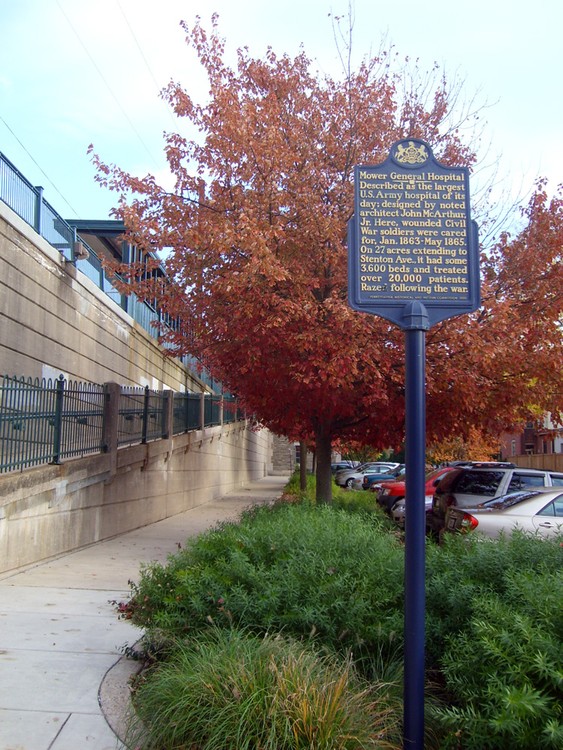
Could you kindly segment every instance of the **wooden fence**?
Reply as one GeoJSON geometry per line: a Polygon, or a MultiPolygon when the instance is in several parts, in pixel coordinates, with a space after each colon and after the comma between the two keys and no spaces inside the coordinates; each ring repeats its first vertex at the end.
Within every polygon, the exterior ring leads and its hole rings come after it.
{"type": "Polygon", "coordinates": [[[510,457],[506,459],[521,467],[544,470],[549,470],[563,472],[563,453],[554,453],[550,454],[546,453],[544,454],[528,454],[510,457]]]}

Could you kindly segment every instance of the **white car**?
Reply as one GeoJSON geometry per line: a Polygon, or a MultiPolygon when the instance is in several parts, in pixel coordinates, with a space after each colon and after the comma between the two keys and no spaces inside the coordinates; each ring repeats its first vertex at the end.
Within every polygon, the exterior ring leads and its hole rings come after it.
{"type": "MultiPolygon", "coordinates": [[[[406,507],[406,502],[405,498],[401,498],[392,506],[391,513],[391,517],[399,526],[404,527],[405,523],[406,507]]],[[[432,505],[433,495],[425,495],[425,512],[428,513],[432,511],[432,505]]]]}
{"type": "Polygon", "coordinates": [[[360,477],[360,489],[362,489],[361,484],[364,474],[369,473],[387,473],[398,467],[399,463],[385,462],[370,462],[348,471],[340,471],[335,474],[335,483],[339,486],[351,488],[355,479],[360,477]]]}
{"type": "Polygon", "coordinates": [[[476,531],[490,538],[496,538],[503,533],[510,534],[515,528],[545,536],[554,536],[563,532],[563,487],[514,492],[487,501],[473,508],[460,508],[452,506],[447,510],[445,527],[447,531],[467,532],[476,531]]]}

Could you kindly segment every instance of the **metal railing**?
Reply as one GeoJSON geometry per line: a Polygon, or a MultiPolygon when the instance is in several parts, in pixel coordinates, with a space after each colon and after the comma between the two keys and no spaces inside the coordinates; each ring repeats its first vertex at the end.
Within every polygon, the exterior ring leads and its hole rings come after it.
{"type": "Polygon", "coordinates": [[[117,440],[118,446],[158,439],[165,437],[164,405],[164,392],[150,390],[148,386],[144,388],[128,387],[122,387],[119,399],[118,439],[117,440]]]}
{"type": "Polygon", "coordinates": [[[0,472],[26,468],[44,463],[58,463],[64,458],[83,455],[93,452],[100,452],[103,448],[103,421],[104,387],[96,384],[67,382],[62,377],[57,381],[3,377],[0,387],[0,472]]]}
{"type": "Polygon", "coordinates": [[[205,423],[211,426],[220,424],[221,420],[221,396],[212,395],[207,399],[205,400],[204,415],[205,423]]]}
{"type": "Polygon", "coordinates": [[[116,419],[117,447],[149,442],[190,431],[244,419],[233,397],[223,397],[211,394],[180,393],[152,390],[147,387],[120,387],[115,409],[108,408],[109,391],[106,385],[66,381],[63,376],[54,381],[3,376],[0,382],[0,473],[29,468],[43,464],[58,464],[63,459],[108,451],[106,436],[112,432],[107,420],[116,419]],[[169,398],[172,402],[169,414],[169,398]]]}
{"type": "Polygon", "coordinates": [[[174,393],[173,412],[173,428],[172,426],[173,435],[177,435],[192,430],[198,429],[201,422],[201,400],[199,394],[187,393],[174,393]]]}

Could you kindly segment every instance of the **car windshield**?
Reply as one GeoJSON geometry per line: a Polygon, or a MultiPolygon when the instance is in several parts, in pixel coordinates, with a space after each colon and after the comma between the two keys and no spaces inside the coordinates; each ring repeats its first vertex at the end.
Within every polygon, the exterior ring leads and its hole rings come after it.
{"type": "Polygon", "coordinates": [[[498,510],[507,508],[515,505],[521,502],[538,496],[540,493],[533,491],[521,491],[507,494],[491,500],[486,501],[480,505],[480,507],[498,510]]]}

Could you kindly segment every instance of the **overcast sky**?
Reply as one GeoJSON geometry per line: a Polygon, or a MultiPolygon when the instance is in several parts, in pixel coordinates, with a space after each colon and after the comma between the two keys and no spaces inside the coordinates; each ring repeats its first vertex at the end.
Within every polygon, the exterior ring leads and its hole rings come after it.
{"type": "MultiPolygon", "coordinates": [[[[94,183],[94,169],[86,150],[91,142],[104,161],[116,163],[135,174],[165,174],[162,133],[179,127],[157,92],[172,78],[191,90],[199,86],[201,79],[185,44],[179,21],[192,22],[198,13],[207,25],[213,10],[219,13],[221,35],[226,38],[228,53],[247,45],[252,56],[262,57],[268,45],[278,54],[297,54],[301,44],[318,70],[337,76],[339,68],[330,14],[346,15],[349,0],[285,0],[279,3],[262,0],[25,0],[0,0],[0,149],[31,183],[44,186],[46,199],[66,218],[106,219],[117,198],[94,183]]],[[[492,143],[491,155],[501,154],[499,178],[505,180],[513,192],[528,192],[539,175],[548,177],[551,189],[563,181],[563,43],[563,4],[558,0],[477,0],[452,2],[448,0],[355,0],[354,50],[357,61],[380,48],[383,37],[402,56],[417,58],[425,69],[435,62],[463,81],[465,94],[489,105],[483,112],[485,140],[492,143]]]]}

